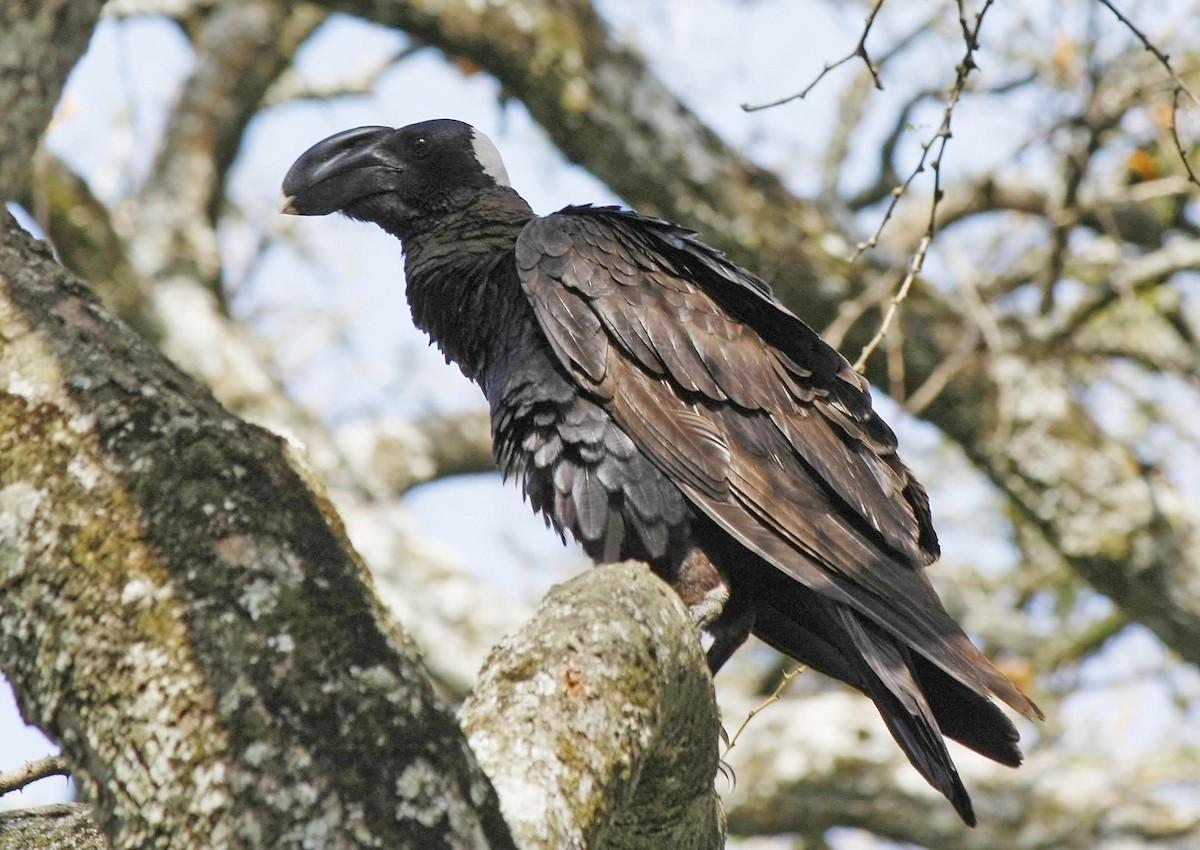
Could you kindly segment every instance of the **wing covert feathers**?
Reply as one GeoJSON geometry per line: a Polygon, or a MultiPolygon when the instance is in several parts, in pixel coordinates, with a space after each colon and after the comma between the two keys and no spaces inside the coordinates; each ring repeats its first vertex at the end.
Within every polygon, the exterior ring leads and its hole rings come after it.
{"type": "MultiPolygon", "coordinates": [[[[868,386],[814,331],[771,299],[767,286],[685,232],[661,221],[611,209],[572,208],[528,223],[517,242],[516,259],[522,287],[556,356],[648,457],[676,483],[694,505],[748,549],[806,587],[848,609],[846,616],[862,619],[862,629],[847,627],[848,635],[883,659],[904,645],[971,690],[993,694],[1027,717],[1041,716],[1037,708],[983,657],[944,609],[921,569],[940,554],[925,492],[897,454],[894,433],[872,410],[868,386]]],[[[891,679],[887,689],[910,713],[929,722],[929,708],[903,702],[921,691],[910,680],[891,679]]]]}

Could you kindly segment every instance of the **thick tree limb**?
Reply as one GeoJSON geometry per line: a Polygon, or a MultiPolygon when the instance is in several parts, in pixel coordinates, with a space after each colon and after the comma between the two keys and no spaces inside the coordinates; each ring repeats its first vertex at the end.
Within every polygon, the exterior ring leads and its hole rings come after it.
{"type": "Polygon", "coordinates": [[[95,824],[88,807],[81,804],[64,804],[0,813],[0,850],[29,850],[33,848],[45,848],[49,850],[108,850],[111,846],[95,824]]]}
{"type": "Polygon", "coordinates": [[[723,846],[723,813],[713,789],[719,725],[712,684],[694,626],[676,595],[640,562],[600,567],[552,590],[528,625],[495,648],[478,685],[462,709],[462,721],[472,747],[499,792],[502,808],[520,846],[529,850],[596,847],[698,850],[723,846]]]}
{"type": "MultiPolygon", "coordinates": [[[[639,562],[593,569],[551,591],[532,620],[497,647],[462,712],[463,724],[485,770],[492,776],[519,845],[526,850],[576,848],[717,848],[723,845],[724,818],[712,784],[716,770],[718,720],[711,681],[693,623],[676,595],[639,562]]],[[[25,848],[32,835],[44,836],[45,847],[105,847],[84,807],[54,806],[0,818],[0,850],[25,848]]]]}
{"type": "Polygon", "coordinates": [[[80,790],[115,846],[325,847],[432,846],[446,840],[473,847],[512,847],[493,793],[453,719],[434,696],[412,646],[372,595],[364,566],[349,547],[329,503],[313,495],[280,438],[230,417],[204,390],[101,310],[93,295],[8,220],[10,243],[0,250],[0,458],[0,653],[25,715],[62,743],[80,790]]]}
{"type": "MultiPolygon", "coordinates": [[[[225,174],[245,130],[266,92],[288,66],[291,54],[322,17],[313,6],[239,0],[220,4],[199,21],[197,63],[165,123],[171,129],[158,150],[151,176],[130,205],[135,226],[127,232],[128,254],[148,298],[139,306],[149,324],[161,329],[162,348],[179,366],[211,387],[219,400],[239,416],[299,440],[378,576],[380,595],[423,647],[438,647],[426,657],[431,674],[446,693],[459,697],[467,691],[482,658],[496,638],[520,622],[520,612],[494,604],[493,592],[435,553],[395,501],[403,490],[432,476],[481,468],[490,451],[490,433],[468,421],[447,423],[439,440],[410,439],[376,468],[364,454],[360,430],[334,436],[316,416],[289,398],[275,372],[266,343],[245,324],[229,317],[222,295],[216,233],[216,216],[225,174]],[[447,430],[462,439],[445,440],[447,430]]],[[[387,452],[386,438],[376,445],[387,452]]]]}

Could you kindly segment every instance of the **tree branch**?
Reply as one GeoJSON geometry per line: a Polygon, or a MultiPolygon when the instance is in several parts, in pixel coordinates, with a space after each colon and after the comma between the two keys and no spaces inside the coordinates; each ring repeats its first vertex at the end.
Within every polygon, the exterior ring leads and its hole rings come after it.
{"type": "Polygon", "coordinates": [[[53,755],[26,763],[20,767],[0,774],[0,796],[23,788],[39,780],[56,775],[69,775],[70,769],[65,759],[58,755],[53,755]]]}
{"type": "Polygon", "coordinates": [[[0,5],[0,64],[3,68],[3,84],[0,88],[0,152],[0,200],[10,200],[18,196],[25,181],[38,141],[49,121],[59,93],[68,73],[87,45],[103,4],[101,0],[11,0],[0,5]]]}
{"type": "Polygon", "coordinates": [[[309,492],[312,477],[296,465],[281,439],[231,418],[203,389],[103,311],[87,288],[67,274],[9,220],[10,242],[0,250],[0,377],[0,654],[26,716],[59,741],[75,770],[78,787],[116,847],[164,842],[177,846],[302,847],[318,840],[324,847],[431,846],[446,840],[492,847],[512,847],[493,793],[452,717],[434,695],[411,642],[385,614],[328,501],[309,492]]]}
{"type": "Polygon", "coordinates": [[[62,804],[0,813],[0,850],[29,850],[33,848],[46,848],[50,850],[111,850],[111,846],[103,834],[97,827],[87,806],[80,804],[62,804]]]}
{"type": "Polygon", "coordinates": [[[992,4],[990,0],[985,1],[972,22],[968,22],[961,0],[958,5],[960,26],[966,50],[956,68],[956,79],[950,90],[938,130],[933,137],[921,145],[921,156],[908,177],[892,194],[892,198],[874,234],[856,248],[855,259],[864,250],[874,247],[900,199],[918,174],[924,172],[926,160],[934,145],[939,145],[931,164],[933,180],[926,228],[910,258],[904,278],[887,305],[877,331],[863,347],[854,363],[856,371],[863,372],[872,353],[887,335],[901,305],[908,297],[912,284],[921,271],[926,255],[935,235],[938,217],[938,208],[943,198],[942,179],[942,162],[951,134],[951,125],[954,111],[965,90],[968,77],[977,66],[974,58],[984,17],[992,4]]]}
{"type": "Polygon", "coordinates": [[[712,684],[693,623],[674,592],[640,563],[602,566],[552,590],[528,625],[496,647],[462,713],[463,726],[474,751],[498,790],[503,811],[521,848],[555,850],[565,847],[672,848],[699,850],[723,846],[723,815],[714,790],[719,725],[712,684]]]}
{"type": "MultiPolygon", "coordinates": [[[[711,849],[723,846],[724,818],[713,784],[717,763],[718,719],[711,681],[693,623],[674,592],[638,562],[591,570],[549,592],[534,618],[498,646],[489,659],[477,687],[462,709],[462,722],[481,764],[493,781],[521,848],[555,850],[566,847],[711,849]]],[[[82,806],[57,806],[27,811],[18,822],[0,815],[0,850],[26,847],[29,836],[55,830],[52,847],[75,847],[72,842],[99,836],[82,806]]]]}
{"type": "Polygon", "coordinates": [[[836,61],[826,62],[822,69],[813,80],[797,93],[773,101],[755,105],[743,104],[741,108],[747,112],[759,111],[787,104],[795,100],[805,98],[820,82],[830,72],[855,58],[860,58],[869,74],[875,88],[880,90],[884,88],[878,73],[878,68],[872,61],[866,49],[866,43],[875,20],[886,0],[875,0],[865,19],[858,42],[851,51],[836,61]]]}

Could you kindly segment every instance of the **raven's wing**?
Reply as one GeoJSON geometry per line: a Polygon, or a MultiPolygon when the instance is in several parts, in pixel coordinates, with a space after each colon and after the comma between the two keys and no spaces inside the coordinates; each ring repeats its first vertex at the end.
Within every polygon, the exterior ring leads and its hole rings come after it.
{"type": "Polygon", "coordinates": [[[896,453],[895,435],[872,410],[867,382],[809,327],[773,300],[766,284],[733,264],[719,252],[669,223],[610,208],[575,207],[529,222],[517,243],[516,258],[523,289],[554,352],[584,390],[599,400],[643,452],[680,487],[693,504],[746,547],[807,588],[858,613],[974,691],[992,693],[1026,716],[1040,716],[1035,705],[985,659],[943,608],[921,568],[939,555],[926,494],[896,453]]]}

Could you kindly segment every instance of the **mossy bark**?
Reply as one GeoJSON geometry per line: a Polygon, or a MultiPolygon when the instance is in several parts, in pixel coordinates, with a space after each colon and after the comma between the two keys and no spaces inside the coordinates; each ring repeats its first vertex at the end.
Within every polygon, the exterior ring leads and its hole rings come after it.
{"type": "Polygon", "coordinates": [[[115,846],[346,847],[401,846],[511,847],[493,792],[448,710],[434,695],[414,650],[374,597],[365,568],[349,546],[329,505],[316,495],[283,439],[233,418],[200,386],[104,311],[91,293],[32,240],[10,230],[9,244],[0,250],[0,651],[25,716],[63,744],[81,791],[115,846]]]}
{"type": "Polygon", "coordinates": [[[683,850],[709,850],[723,845],[724,825],[720,801],[714,791],[719,725],[712,684],[694,626],[676,595],[639,562],[605,566],[552,590],[528,625],[498,646],[487,662],[479,684],[462,709],[463,725],[473,748],[500,793],[503,810],[519,844],[527,850],[560,850],[564,848],[679,848],[683,850]]]}

